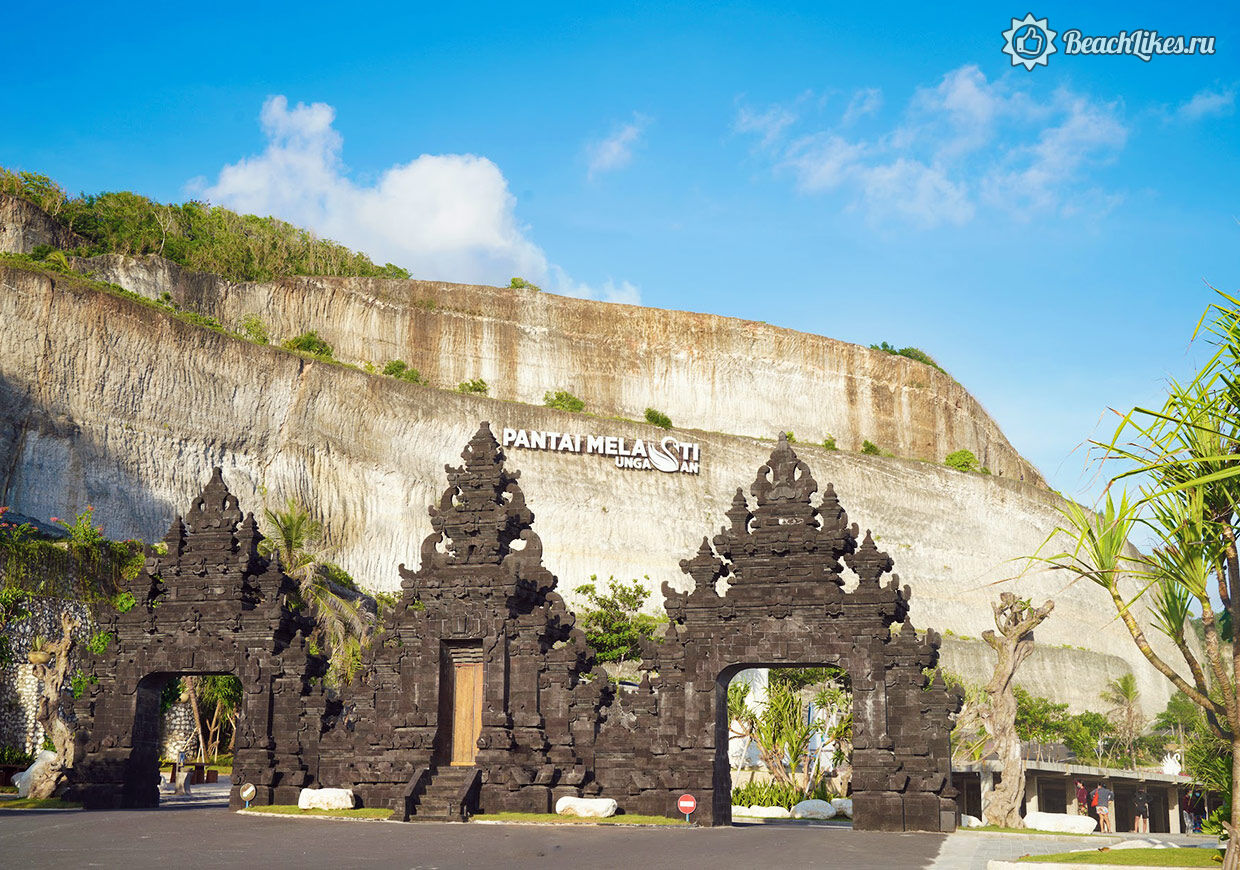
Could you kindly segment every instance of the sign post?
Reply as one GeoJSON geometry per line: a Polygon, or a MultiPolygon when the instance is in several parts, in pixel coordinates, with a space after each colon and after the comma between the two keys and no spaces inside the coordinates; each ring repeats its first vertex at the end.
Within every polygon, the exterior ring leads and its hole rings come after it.
{"type": "Polygon", "coordinates": [[[678,809],[685,814],[687,825],[690,821],[690,814],[696,810],[696,799],[690,794],[687,793],[680,796],[678,800],[678,809]]]}

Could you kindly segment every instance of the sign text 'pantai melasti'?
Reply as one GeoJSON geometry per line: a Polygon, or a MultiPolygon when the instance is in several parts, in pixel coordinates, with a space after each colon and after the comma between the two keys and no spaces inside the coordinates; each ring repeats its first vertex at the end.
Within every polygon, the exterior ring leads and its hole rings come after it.
{"type": "Polygon", "coordinates": [[[667,473],[699,474],[700,470],[700,444],[681,442],[669,435],[658,441],[598,435],[585,435],[544,431],[503,428],[502,446],[516,448],[579,454],[591,454],[613,457],[616,468],[638,470],[656,470],[667,473]]]}

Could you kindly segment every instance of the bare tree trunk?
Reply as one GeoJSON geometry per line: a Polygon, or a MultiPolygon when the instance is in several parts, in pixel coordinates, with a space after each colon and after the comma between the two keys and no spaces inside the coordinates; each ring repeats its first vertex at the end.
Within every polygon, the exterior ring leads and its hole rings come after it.
{"type": "Polygon", "coordinates": [[[209,728],[208,753],[209,759],[214,760],[218,755],[218,747],[220,736],[220,717],[222,702],[218,701],[217,702],[209,728]]]}
{"type": "Polygon", "coordinates": [[[189,697],[196,727],[199,745],[199,761],[206,762],[206,745],[202,719],[196,692],[196,678],[188,676],[184,680],[189,697]]]}
{"type": "Polygon", "coordinates": [[[1240,735],[1232,738],[1232,804],[1230,820],[1222,824],[1228,835],[1227,846],[1222,866],[1224,870],[1240,870],[1240,843],[1236,842],[1240,835],[1240,735]]]}
{"type": "Polygon", "coordinates": [[[1055,604],[1049,600],[1039,609],[1027,602],[1006,591],[992,608],[999,634],[989,630],[983,633],[983,639],[996,651],[997,659],[994,673],[985,690],[988,702],[978,714],[991,735],[994,747],[1003,766],[1002,778],[991,793],[984,814],[985,824],[1019,829],[1024,826],[1019,810],[1025,787],[1025,779],[1020,740],[1015,728],[1017,704],[1013,686],[1014,674],[1021,663],[1031,654],[1033,647],[1033,629],[1049,616],[1055,604]]]}
{"type": "Polygon", "coordinates": [[[62,636],[59,641],[44,646],[44,651],[53,655],[49,664],[33,666],[34,676],[40,681],[42,690],[36,708],[36,718],[55,746],[56,760],[37,769],[30,783],[29,797],[33,799],[45,799],[53,797],[64,781],[67,769],[74,765],[76,751],[73,729],[67,720],[62,709],[64,688],[71,661],[71,651],[74,644],[72,633],[78,624],[76,619],[68,613],[61,613],[62,636]]]}

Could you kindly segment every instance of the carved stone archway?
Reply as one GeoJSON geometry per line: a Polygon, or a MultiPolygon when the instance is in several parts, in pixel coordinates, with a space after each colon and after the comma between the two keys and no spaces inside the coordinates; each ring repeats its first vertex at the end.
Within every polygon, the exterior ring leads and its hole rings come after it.
{"type": "Polygon", "coordinates": [[[680,593],[662,585],[671,625],[661,642],[650,644],[642,664],[646,674],[637,693],[619,698],[600,734],[595,755],[598,779],[606,795],[618,796],[628,811],[673,815],[678,794],[690,790],[698,799],[699,822],[715,825],[731,821],[730,776],[726,758],[726,682],[739,665],[833,663],[848,671],[854,692],[853,791],[855,828],[874,830],[954,830],[956,810],[950,779],[950,715],[959,709],[960,698],[936,677],[929,685],[923,670],[937,664],[939,636],[932,631],[918,639],[908,615],[909,589],[895,576],[883,583],[893,561],[878,549],[868,531],[861,544],[830,484],[817,505],[810,500],[819,486],[783,436],[751,487],[753,509],[739,488],[727,514],[730,524],[680,565],[695,583],[692,592],[680,593]],[[845,593],[842,559],[857,577],[857,588],[845,593]]]}
{"type": "Polygon", "coordinates": [[[133,606],[123,614],[107,607],[98,629],[109,637],[107,648],[82,663],[87,685],[82,699],[76,701],[78,761],[70,771],[66,796],[91,808],[158,806],[158,713],[160,688],[176,675],[233,674],[241,679],[243,690],[233,768],[233,805],[239,805],[237,790],[246,781],[257,786],[256,803],[296,803],[300,788],[310,783],[309,768],[317,751],[317,712],[322,710],[321,694],[311,688],[309,678],[322,673],[323,659],[308,654],[306,642],[314,622],[285,604],[293,586],[274,561],[258,554],[260,535],[252,513],[244,516],[218,468],[185,517],[176,517],[164,539],[165,553],[150,548],[144,570],[121,590],[133,596],[133,606]]]}

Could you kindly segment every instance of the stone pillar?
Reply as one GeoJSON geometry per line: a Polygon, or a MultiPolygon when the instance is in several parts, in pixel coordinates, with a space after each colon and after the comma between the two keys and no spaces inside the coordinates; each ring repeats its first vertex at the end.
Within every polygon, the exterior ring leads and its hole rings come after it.
{"type": "Polygon", "coordinates": [[[1025,782],[1025,806],[1026,814],[1039,811],[1038,800],[1037,780],[1034,774],[1027,772],[1025,782]]]}
{"type": "Polygon", "coordinates": [[[985,819],[985,812],[995,785],[993,772],[983,768],[979,771],[980,783],[980,805],[981,817],[985,819]]]}
{"type": "Polygon", "coordinates": [[[1177,786],[1172,785],[1165,789],[1168,807],[1168,814],[1169,832],[1174,834],[1183,833],[1182,826],[1182,814],[1180,809],[1179,790],[1177,786]]]}

